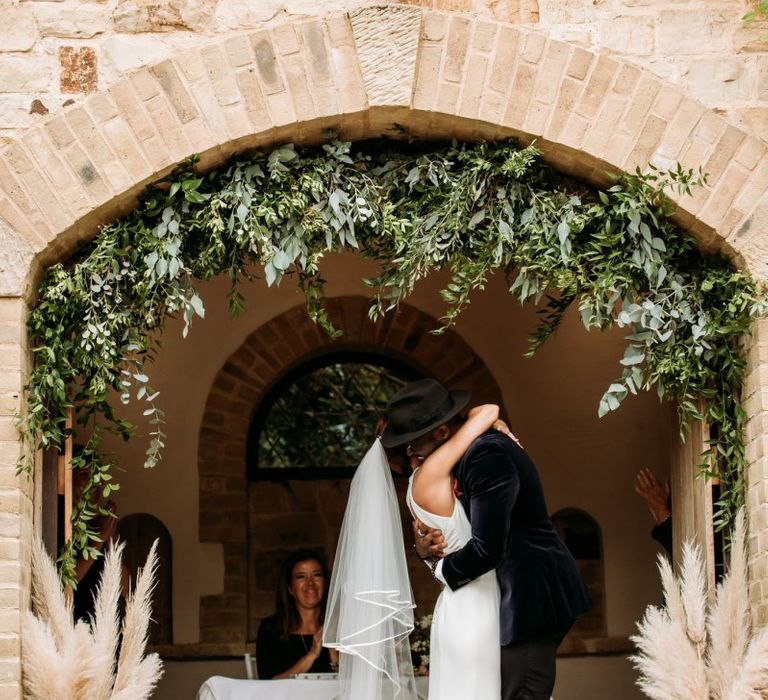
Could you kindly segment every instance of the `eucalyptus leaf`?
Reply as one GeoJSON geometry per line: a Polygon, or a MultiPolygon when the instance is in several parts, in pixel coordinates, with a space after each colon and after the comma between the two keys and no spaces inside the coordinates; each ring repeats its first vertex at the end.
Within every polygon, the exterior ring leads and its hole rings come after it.
{"type": "Polygon", "coordinates": [[[470,230],[472,230],[480,223],[485,219],[486,213],[485,209],[481,209],[471,217],[467,225],[470,230]]]}
{"type": "Polygon", "coordinates": [[[272,264],[276,270],[285,271],[289,267],[292,262],[292,258],[283,250],[278,250],[272,260],[272,264]]]}
{"type": "Polygon", "coordinates": [[[197,294],[193,294],[189,300],[190,304],[194,311],[199,317],[204,318],[205,316],[205,311],[203,303],[201,299],[197,294]]]}

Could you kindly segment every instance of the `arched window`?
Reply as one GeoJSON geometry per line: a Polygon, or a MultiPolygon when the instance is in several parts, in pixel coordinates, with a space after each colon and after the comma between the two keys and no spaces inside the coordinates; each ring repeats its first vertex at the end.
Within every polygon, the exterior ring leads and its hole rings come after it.
{"type": "Polygon", "coordinates": [[[248,471],[250,480],[271,479],[337,478],[349,476],[372,442],[376,423],[391,396],[405,384],[422,375],[402,363],[384,356],[367,353],[339,353],[305,363],[281,379],[269,392],[252,421],[248,444],[248,471]]]}
{"type": "Polygon", "coordinates": [[[589,612],[579,618],[572,629],[570,636],[583,639],[604,637],[606,633],[605,608],[605,583],[602,538],[599,525],[587,512],[573,508],[567,508],[559,511],[552,516],[552,521],[559,534],[576,561],[593,602],[593,606],[589,612]]]}
{"type": "Polygon", "coordinates": [[[158,561],[157,580],[152,599],[152,622],[149,629],[149,645],[169,644],[173,643],[172,610],[172,543],[170,533],[161,520],[150,514],[139,513],[121,517],[118,522],[118,533],[121,540],[125,542],[123,560],[131,580],[131,585],[135,584],[138,569],[144,566],[154,539],[158,539],[158,561]]]}

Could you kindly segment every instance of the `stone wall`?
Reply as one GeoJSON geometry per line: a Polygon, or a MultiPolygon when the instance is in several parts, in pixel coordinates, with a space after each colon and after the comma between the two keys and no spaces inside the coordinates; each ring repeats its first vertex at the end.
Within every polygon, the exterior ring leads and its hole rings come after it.
{"type": "Polygon", "coordinates": [[[593,184],[605,184],[607,170],[631,170],[648,165],[702,167],[710,179],[691,196],[674,194],[680,222],[706,248],[719,248],[761,277],[767,269],[760,233],[768,219],[766,145],[714,108],[708,108],[676,85],[618,57],[549,37],[536,28],[507,25],[399,5],[363,9],[210,40],[202,37],[175,57],[141,68],[56,115],[48,115],[5,148],[0,157],[0,237],[8,243],[0,251],[0,293],[9,296],[28,294],[42,267],[66,257],[102,223],[130,209],[143,186],[192,153],[201,153],[200,168],[214,167],[233,152],[285,140],[316,141],[331,127],[344,138],[357,139],[388,133],[396,122],[416,137],[475,139],[515,135],[525,142],[536,138],[545,158],[565,172],[593,184]]]}
{"type": "MultiPolygon", "coordinates": [[[[82,102],[83,95],[109,87],[139,67],[156,63],[215,36],[278,25],[287,21],[369,5],[365,0],[332,0],[319,3],[308,0],[116,0],[79,1],[3,0],[0,4],[3,21],[0,30],[0,141],[17,136],[24,128],[37,124],[44,115],[59,112],[64,106],[82,102]]],[[[623,58],[684,89],[689,94],[760,136],[768,138],[768,41],[762,38],[768,28],[765,24],[744,28],[740,19],[749,3],[737,0],[516,0],[407,0],[408,4],[534,27],[552,37],[623,58]]]]}
{"type": "Polygon", "coordinates": [[[15,426],[16,414],[21,408],[20,393],[29,363],[26,340],[17,332],[27,313],[26,305],[17,299],[0,299],[0,698],[17,698],[21,675],[19,661],[21,645],[19,611],[27,607],[30,593],[30,575],[29,566],[33,524],[33,478],[16,474],[16,467],[21,451],[15,426]]]}

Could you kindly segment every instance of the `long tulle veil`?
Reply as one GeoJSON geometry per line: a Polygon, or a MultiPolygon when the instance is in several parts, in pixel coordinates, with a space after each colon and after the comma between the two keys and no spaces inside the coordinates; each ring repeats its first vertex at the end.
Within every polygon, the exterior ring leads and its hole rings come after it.
{"type": "Polygon", "coordinates": [[[384,450],[378,438],[363,459],[353,479],[337,548],[330,586],[322,644],[340,651],[339,668],[343,700],[417,700],[408,637],[414,626],[413,614],[414,604],[407,568],[399,508],[392,478],[384,450]]]}

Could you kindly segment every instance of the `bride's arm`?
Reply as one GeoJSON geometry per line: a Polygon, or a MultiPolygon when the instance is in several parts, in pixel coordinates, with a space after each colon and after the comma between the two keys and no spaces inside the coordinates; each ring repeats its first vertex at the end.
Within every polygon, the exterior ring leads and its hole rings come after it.
{"type": "Polygon", "coordinates": [[[492,427],[498,418],[500,408],[496,404],[487,404],[472,408],[468,414],[468,418],[465,422],[453,436],[431,454],[427,458],[421,466],[420,477],[440,479],[449,476],[453,468],[461,458],[475,439],[492,427]]]}
{"type": "Polygon", "coordinates": [[[493,426],[498,417],[499,407],[493,403],[472,408],[469,413],[467,420],[452,437],[427,457],[414,477],[413,484],[413,497],[418,505],[437,515],[450,515],[453,509],[453,496],[450,486],[450,475],[454,466],[461,458],[474,440],[493,426]]]}

